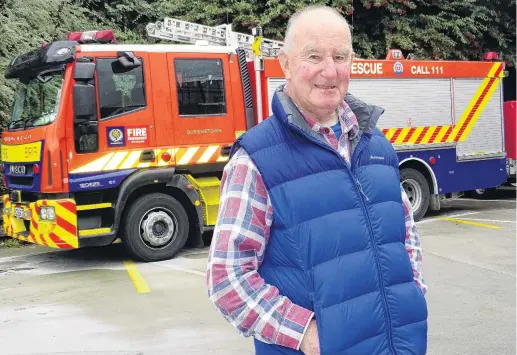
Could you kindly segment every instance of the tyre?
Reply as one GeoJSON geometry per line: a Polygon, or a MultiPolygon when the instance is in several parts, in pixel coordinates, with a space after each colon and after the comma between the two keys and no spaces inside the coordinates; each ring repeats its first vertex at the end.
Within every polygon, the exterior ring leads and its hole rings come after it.
{"type": "Polygon", "coordinates": [[[135,200],[130,206],[125,218],[123,233],[121,238],[128,251],[136,258],[143,261],[155,261],[169,259],[173,258],[184,246],[187,240],[189,233],[189,222],[187,214],[183,206],[175,198],[163,193],[152,193],[141,197],[135,200]]]}
{"type": "Polygon", "coordinates": [[[401,183],[413,207],[413,217],[415,221],[421,220],[427,212],[430,202],[430,190],[429,185],[424,175],[415,169],[406,168],[401,170],[400,175],[401,183]]]}

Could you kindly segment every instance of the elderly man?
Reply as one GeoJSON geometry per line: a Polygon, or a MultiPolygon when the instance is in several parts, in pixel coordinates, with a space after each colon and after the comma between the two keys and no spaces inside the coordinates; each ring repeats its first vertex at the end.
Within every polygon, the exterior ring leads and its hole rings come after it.
{"type": "Polygon", "coordinates": [[[427,347],[427,307],[425,297],[426,287],[421,272],[421,249],[409,202],[400,185],[397,154],[375,125],[383,112],[381,108],[367,105],[347,93],[353,56],[351,33],[344,18],[330,8],[317,6],[304,9],[290,19],[283,49],[279,57],[287,83],[276,91],[272,104],[272,116],[243,135],[236,143],[222,179],[220,210],[209,257],[207,279],[210,298],[221,314],[245,336],[254,336],[256,354],[327,354],[388,355],[425,354],[427,347]]]}

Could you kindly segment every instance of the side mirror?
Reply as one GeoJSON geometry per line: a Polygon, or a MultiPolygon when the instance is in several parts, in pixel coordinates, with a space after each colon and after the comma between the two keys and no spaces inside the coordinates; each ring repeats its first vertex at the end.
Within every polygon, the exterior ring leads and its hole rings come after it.
{"type": "Polygon", "coordinates": [[[74,139],[76,152],[81,153],[88,153],[97,152],[99,148],[98,143],[99,138],[97,117],[97,105],[95,83],[94,78],[96,66],[94,62],[89,58],[81,58],[76,63],[74,74],[75,83],[73,89],[74,126],[74,139]]]}
{"type": "Polygon", "coordinates": [[[92,121],[96,121],[97,112],[95,92],[95,88],[93,85],[80,83],[75,83],[73,90],[73,95],[74,117],[75,124],[92,121]]]}
{"type": "Polygon", "coordinates": [[[83,60],[76,62],[74,70],[74,79],[76,83],[73,88],[74,123],[79,124],[86,123],[90,121],[96,121],[97,110],[96,103],[95,87],[94,85],[95,63],[86,58],[80,58],[83,60]]]}
{"type": "Polygon", "coordinates": [[[95,67],[95,63],[91,62],[77,62],[75,66],[74,76],[74,80],[79,81],[83,81],[87,82],[94,79],[95,67]]]}

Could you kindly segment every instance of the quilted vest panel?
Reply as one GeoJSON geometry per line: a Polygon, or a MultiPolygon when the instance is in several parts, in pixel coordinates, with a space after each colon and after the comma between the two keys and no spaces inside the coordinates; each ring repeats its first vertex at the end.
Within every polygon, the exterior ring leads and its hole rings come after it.
{"type": "MultiPolygon", "coordinates": [[[[288,121],[282,110],[278,100],[274,100],[274,115],[240,137],[237,145],[246,150],[260,171],[272,202],[274,218],[269,242],[259,274],[295,303],[315,312],[320,339],[321,354],[379,355],[426,354],[427,339],[427,306],[423,294],[414,281],[411,265],[405,247],[405,222],[399,182],[398,158],[392,147],[378,129],[372,134],[364,133],[354,153],[351,170],[337,153],[288,121]]],[[[265,344],[255,339],[256,354],[301,354],[288,348],[265,344]]]]}

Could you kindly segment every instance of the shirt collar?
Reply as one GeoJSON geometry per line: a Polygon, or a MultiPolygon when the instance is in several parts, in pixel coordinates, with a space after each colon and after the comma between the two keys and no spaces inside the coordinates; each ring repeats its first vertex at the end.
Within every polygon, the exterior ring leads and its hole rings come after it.
{"type": "MultiPolygon", "coordinates": [[[[348,134],[350,140],[354,139],[357,136],[359,128],[357,118],[347,103],[343,101],[337,109],[338,113],[338,118],[343,134],[348,134]]],[[[328,134],[330,128],[323,126],[317,122],[311,119],[297,106],[302,116],[309,125],[313,131],[319,133],[328,134]]]]}

